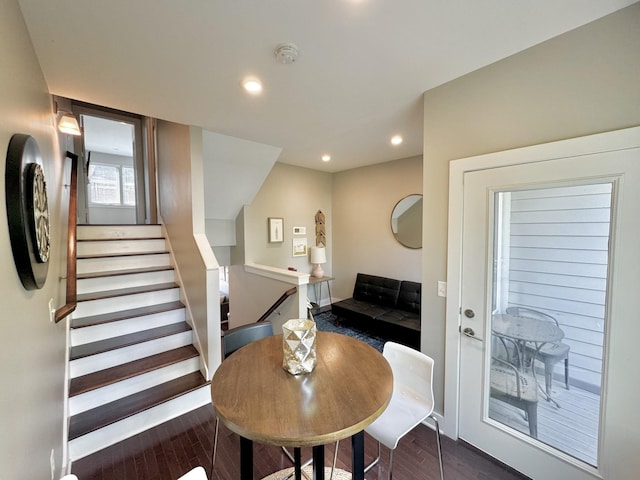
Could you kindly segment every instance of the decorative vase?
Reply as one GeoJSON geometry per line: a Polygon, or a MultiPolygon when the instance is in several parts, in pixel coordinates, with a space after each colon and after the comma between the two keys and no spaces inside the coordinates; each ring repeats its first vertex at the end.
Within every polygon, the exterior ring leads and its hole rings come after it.
{"type": "Polygon", "coordinates": [[[306,319],[292,319],[283,324],[283,368],[290,373],[294,375],[309,373],[314,369],[316,362],[316,325],[314,321],[306,319]]]}

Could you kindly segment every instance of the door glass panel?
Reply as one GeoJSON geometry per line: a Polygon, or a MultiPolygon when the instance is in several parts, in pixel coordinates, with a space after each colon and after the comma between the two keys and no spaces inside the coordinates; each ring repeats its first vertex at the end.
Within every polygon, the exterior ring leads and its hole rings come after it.
{"type": "Polygon", "coordinates": [[[119,223],[125,224],[136,223],[138,201],[140,195],[134,146],[135,130],[133,123],[86,114],[82,114],[84,149],[88,167],[87,172],[86,206],[88,223],[102,224],[119,223]]]}
{"type": "Polygon", "coordinates": [[[493,196],[493,256],[490,335],[488,344],[490,371],[488,417],[508,430],[516,430],[596,467],[597,459],[604,349],[612,188],[612,183],[603,183],[496,192],[493,196]]]}

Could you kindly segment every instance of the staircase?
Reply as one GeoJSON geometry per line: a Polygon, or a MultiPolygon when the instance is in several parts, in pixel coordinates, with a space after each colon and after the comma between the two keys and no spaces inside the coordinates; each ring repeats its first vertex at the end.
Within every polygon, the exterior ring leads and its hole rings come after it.
{"type": "Polygon", "coordinates": [[[180,287],[177,283],[161,227],[157,225],[113,225],[101,226],[78,226],[77,237],[78,306],[72,316],[70,336],[69,433],[69,455],[71,460],[76,460],[210,402],[208,383],[200,372],[200,355],[193,345],[191,328],[185,321],[185,307],[180,301],[180,287]]]}

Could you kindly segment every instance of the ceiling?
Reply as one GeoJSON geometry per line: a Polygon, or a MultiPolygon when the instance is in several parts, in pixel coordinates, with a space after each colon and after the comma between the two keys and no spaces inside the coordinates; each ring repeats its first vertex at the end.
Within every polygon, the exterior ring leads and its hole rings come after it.
{"type": "Polygon", "coordinates": [[[283,149],[277,161],[332,172],[422,154],[422,92],[432,88],[638,1],[634,0],[548,0],[524,1],[500,0],[201,0],[179,1],[174,0],[89,2],[85,0],[18,0],[51,93],[96,104],[204,128],[208,131],[283,149]],[[273,50],[281,43],[292,42],[300,49],[296,62],[289,65],[277,63],[273,50]],[[241,81],[250,74],[261,78],[264,89],[261,95],[249,96],[241,89],[241,81]],[[404,142],[395,148],[389,141],[393,134],[403,135],[404,142]],[[325,152],[333,157],[327,164],[319,159],[325,152]]]}

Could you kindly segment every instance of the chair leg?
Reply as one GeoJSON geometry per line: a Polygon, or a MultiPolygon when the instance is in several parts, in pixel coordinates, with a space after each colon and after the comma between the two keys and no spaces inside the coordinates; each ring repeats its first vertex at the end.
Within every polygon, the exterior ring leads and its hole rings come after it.
{"type": "Polygon", "coordinates": [[[392,449],[390,450],[389,461],[388,480],[392,480],[392,476],[393,460],[393,456],[394,450],[392,449]]]}
{"type": "Polygon", "coordinates": [[[567,356],[564,360],[565,372],[565,385],[567,390],[569,390],[569,361],[568,354],[567,356]]]}
{"type": "Polygon", "coordinates": [[[334,473],[335,471],[338,453],[339,445],[339,441],[336,441],[334,455],[331,472],[329,480],[333,480],[334,473]]]}
{"type": "Polygon", "coordinates": [[[554,364],[551,362],[546,362],[545,360],[545,368],[544,372],[545,380],[545,391],[548,396],[551,396],[552,376],[553,376],[554,364]]]}
{"type": "Polygon", "coordinates": [[[437,444],[438,455],[440,471],[440,480],[444,480],[443,462],[441,442],[440,432],[439,427],[439,423],[437,419],[433,414],[431,417],[435,423],[435,427],[437,444]]]}
{"type": "Polygon", "coordinates": [[[380,459],[381,453],[381,444],[382,443],[378,442],[378,454],[376,458],[367,466],[365,467],[364,472],[366,473],[378,463],[380,459]]]}
{"type": "Polygon", "coordinates": [[[219,419],[216,415],[215,431],[214,434],[214,442],[212,451],[211,466],[210,478],[213,479],[213,474],[216,456],[217,449],[217,445],[219,426],[219,419]]]}
{"type": "Polygon", "coordinates": [[[526,406],[526,410],[528,414],[528,420],[530,432],[531,437],[537,438],[537,402],[528,402],[526,406]]]}

